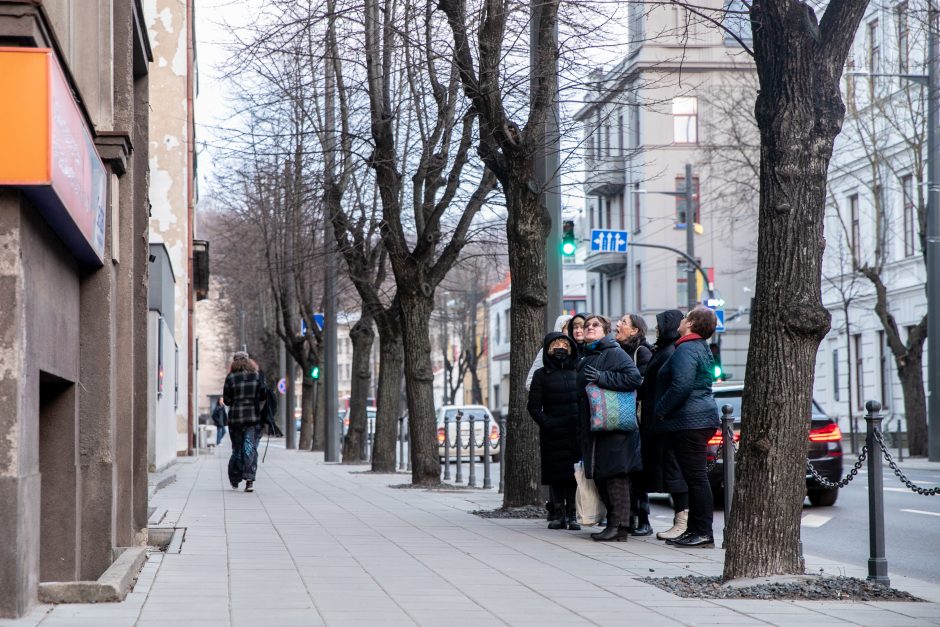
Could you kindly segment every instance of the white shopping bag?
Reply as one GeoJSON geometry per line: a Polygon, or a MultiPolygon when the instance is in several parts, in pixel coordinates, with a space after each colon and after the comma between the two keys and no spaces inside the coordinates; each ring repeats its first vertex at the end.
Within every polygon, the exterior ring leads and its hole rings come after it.
{"type": "Polygon", "coordinates": [[[578,521],[581,525],[590,526],[596,525],[606,517],[606,510],[600,497],[594,481],[585,477],[582,461],[574,465],[577,486],[576,499],[578,521]]]}

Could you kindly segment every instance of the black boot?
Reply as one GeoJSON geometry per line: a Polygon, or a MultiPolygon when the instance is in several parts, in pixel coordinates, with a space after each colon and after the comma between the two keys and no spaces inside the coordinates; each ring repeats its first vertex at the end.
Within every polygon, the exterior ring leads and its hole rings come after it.
{"type": "Polygon", "coordinates": [[[568,529],[571,530],[581,530],[581,526],[578,521],[576,509],[575,507],[569,507],[566,511],[567,515],[568,529]]]}
{"type": "Polygon", "coordinates": [[[548,523],[548,529],[558,530],[559,529],[565,529],[567,522],[565,508],[563,504],[554,503],[553,510],[556,516],[548,523]]]}
{"type": "Polygon", "coordinates": [[[653,534],[653,530],[650,524],[648,515],[644,514],[639,514],[637,522],[631,531],[630,534],[634,536],[648,536],[653,534]]]}
{"type": "Polygon", "coordinates": [[[596,534],[592,534],[592,539],[599,542],[626,542],[629,537],[629,528],[625,526],[621,526],[616,520],[610,520],[608,525],[603,532],[596,534]]]}

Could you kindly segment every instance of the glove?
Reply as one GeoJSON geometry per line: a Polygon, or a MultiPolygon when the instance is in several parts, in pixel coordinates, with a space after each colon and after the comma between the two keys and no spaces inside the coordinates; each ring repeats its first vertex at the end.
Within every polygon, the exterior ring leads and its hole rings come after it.
{"type": "Polygon", "coordinates": [[[585,377],[587,381],[592,383],[597,381],[599,377],[599,371],[595,367],[591,366],[586,366],[584,370],[585,377]]]}

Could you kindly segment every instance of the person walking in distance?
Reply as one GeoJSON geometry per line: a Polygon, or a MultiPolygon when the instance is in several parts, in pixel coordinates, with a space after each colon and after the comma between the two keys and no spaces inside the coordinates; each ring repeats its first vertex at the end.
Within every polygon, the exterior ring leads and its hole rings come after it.
{"type": "Polygon", "coordinates": [[[635,391],[642,382],[642,378],[632,359],[618,344],[610,332],[610,322],[605,317],[588,314],[584,322],[584,352],[578,366],[579,416],[583,463],[586,477],[594,479],[607,511],[607,527],[601,532],[590,535],[596,541],[626,541],[629,536],[630,485],[629,474],[641,469],[640,437],[638,431],[591,431],[591,410],[586,387],[591,382],[603,390],[626,392],[635,391]]]}
{"type": "Polygon", "coordinates": [[[267,396],[264,381],[257,365],[246,352],[238,351],[234,356],[223,389],[223,398],[225,405],[229,407],[228,420],[232,451],[228,466],[228,477],[232,488],[237,489],[242,480],[246,481],[245,492],[253,492],[258,460],[258,444],[261,438],[262,426],[258,404],[267,396]]]}
{"type": "Polygon", "coordinates": [[[213,422],[217,429],[216,444],[218,446],[225,435],[227,422],[227,413],[221,397],[216,399],[216,403],[211,416],[213,422]]]}
{"type": "Polygon", "coordinates": [[[680,338],[678,328],[684,314],[675,308],[657,314],[656,319],[657,338],[653,347],[653,353],[647,365],[639,395],[641,411],[640,422],[641,446],[643,461],[642,481],[647,494],[667,492],[671,495],[674,512],[673,525],[669,530],[656,533],[657,540],[674,540],[686,531],[688,518],[688,489],[672,450],[668,445],[663,435],[656,432],[655,423],[656,390],[659,371],[675,351],[675,342],[680,338]]]}
{"type": "Polygon", "coordinates": [[[720,424],[717,408],[712,392],[713,360],[707,341],[713,334],[717,325],[717,315],[710,309],[699,306],[687,313],[680,323],[678,329],[680,335],[674,353],[660,370],[657,377],[656,429],[665,433],[689,490],[688,528],[685,533],[666,543],[686,548],[714,548],[714,540],[712,531],[714,502],[707,474],[707,443],[720,424]]]}
{"type": "MultiPolygon", "coordinates": [[[[647,366],[652,356],[652,348],[646,341],[647,325],[643,317],[638,314],[625,314],[616,324],[615,338],[625,352],[630,355],[641,375],[645,377],[647,366]]],[[[630,533],[634,536],[647,536],[653,533],[649,520],[650,508],[648,493],[644,484],[642,471],[637,471],[630,476],[631,484],[630,533]]],[[[641,454],[645,444],[641,433],[641,454]]],[[[642,412],[642,403],[637,409],[642,412]]]]}
{"type": "Polygon", "coordinates": [[[579,392],[577,386],[577,345],[561,331],[547,334],[543,342],[543,366],[535,371],[529,393],[527,409],[539,427],[539,439],[541,466],[541,482],[550,486],[553,516],[548,525],[548,529],[561,529],[580,530],[577,518],[575,499],[576,487],[574,465],[580,458],[577,436],[579,392]]]}

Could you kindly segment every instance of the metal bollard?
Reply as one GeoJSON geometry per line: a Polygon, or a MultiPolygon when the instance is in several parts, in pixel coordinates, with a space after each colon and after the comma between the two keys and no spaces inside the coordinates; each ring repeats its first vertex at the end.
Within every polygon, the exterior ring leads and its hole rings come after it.
{"type": "MultiPolygon", "coordinates": [[[[409,449],[405,457],[406,459],[406,471],[409,472],[412,470],[412,465],[410,453],[410,422],[406,424],[405,433],[405,438],[408,442],[408,447],[409,449]]],[[[407,416],[404,417],[407,419],[407,416]]]]}
{"type": "Polygon", "coordinates": [[[903,462],[903,449],[902,444],[901,421],[898,417],[896,428],[896,437],[898,452],[898,462],[903,462]]]}
{"type": "Polygon", "coordinates": [[[398,420],[399,426],[398,440],[399,440],[399,459],[398,470],[404,470],[405,461],[404,456],[405,456],[404,449],[404,416],[400,416],[398,420]]]}
{"type": "Polygon", "coordinates": [[[367,419],[367,434],[364,460],[371,460],[374,443],[374,425],[367,419]]]}
{"type": "Polygon", "coordinates": [[[461,431],[463,414],[462,411],[458,410],[456,416],[456,429],[455,440],[456,462],[456,471],[455,482],[459,484],[463,482],[461,458],[462,438],[462,433],[461,431]]]}
{"type": "Polygon", "coordinates": [[[499,451],[500,468],[499,479],[499,493],[503,493],[505,485],[504,476],[505,478],[506,440],[506,425],[507,421],[505,417],[501,416],[498,418],[500,426],[499,451]]]}
{"type": "Polygon", "coordinates": [[[890,586],[885,553],[885,536],[883,490],[882,455],[879,442],[875,439],[875,431],[880,429],[883,417],[880,415],[881,405],[878,401],[868,401],[865,405],[867,413],[865,417],[867,429],[866,438],[868,470],[870,556],[868,562],[868,580],[886,586],[890,586]]]}
{"type": "Polygon", "coordinates": [[[450,444],[449,431],[450,421],[449,417],[445,412],[444,421],[444,480],[451,480],[450,465],[450,444]]]}
{"type": "Polygon", "coordinates": [[[469,417],[469,470],[468,487],[476,488],[476,476],[475,472],[476,460],[475,421],[476,423],[475,415],[471,413],[469,417]]]}
{"type": "Polygon", "coordinates": [[[490,431],[490,418],[489,414],[485,414],[483,419],[484,425],[484,432],[483,453],[484,459],[483,464],[484,470],[483,489],[491,489],[492,487],[490,469],[491,460],[490,447],[490,439],[489,435],[490,431]]]}
{"type": "Polygon", "coordinates": [[[723,468],[724,490],[724,523],[726,528],[730,518],[734,487],[735,463],[734,432],[733,426],[734,422],[733,406],[725,403],[722,407],[722,417],[721,421],[723,440],[723,468]]]}

